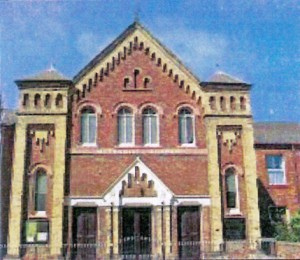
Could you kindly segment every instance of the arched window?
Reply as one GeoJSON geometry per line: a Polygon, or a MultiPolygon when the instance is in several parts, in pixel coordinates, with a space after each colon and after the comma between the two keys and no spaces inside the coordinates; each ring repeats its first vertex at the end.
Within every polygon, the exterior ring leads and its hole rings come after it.
{"type": "Polygon", "coordinates": [[[96,132],[97,124],[96,115],[95,111],[91,108],[84,108],[81,113],[81,143],[84,144],[95,144],[96,142],[96,132]]]}
{"type": "Polygon", "coordinates": [[[62,94],[58,94],[55,101],[56,106],[60,108],[63,107],[63,99],[62,94]]]}
{"type": "Polygon", "coordinates": [[[158,120],[157,113],[151,108],[147,108],[143,110],[142,118],[143,116],[143,143],[146,145],[153,145],[158,144],[158,120]]]}
{"type": "Polygon", "coordinates": [[[45,97],[44,105],[46,108],[50,108],[51,106],[51,95],[49,94],[48,93],[45,97]]]}
{"type": "Polygon", "coordinates": [[[238,202],[237,197],[238,199],[237,182],[237,176],[235,172],[234,168],[230,168],[226,170],[225,174],[225,178],[226,204],[227,208],[230,209],[238,208],[238,202]]]}
{"type": "Polygon", "coordinates": [[[34,207],[35,211],[46,211],[46,205],[47,187],[47,176],[44,170],[38,170],[36,174],[35,182],[34,197],[34,202],[35,200],[34,207]]]}
{"type": "Polygon", "coordinates": [[[41,98],[40,94],[35,94],[34,101],[34,106],[39,108],[41,105],[41,98]]]}
{"type": "Polygon", "coordinates": [[[194,117],[190,109],[184,108],[182,108],[179,112],[179,140],[180,144],[193,144],[194,142],[194,117]]]}
{"type": "Polygon", "coordinates": [[[133,116],[131,110],[127,108],[121,108],[118,112],[118,140],[119,144],[133,144],[133,116]]]}

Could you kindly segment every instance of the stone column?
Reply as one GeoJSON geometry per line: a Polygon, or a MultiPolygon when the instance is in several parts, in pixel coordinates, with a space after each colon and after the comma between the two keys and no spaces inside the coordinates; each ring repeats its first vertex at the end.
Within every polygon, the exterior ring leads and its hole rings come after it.
{"type": "Polygon", "coordinates": [[[154,233],[155,235],[151,237],[154,243],[154,246],[152,254],[157,258],[163,257],[162,256],[162,217],[161,206],[154,206],[153,210],[154,222],[152,226],[152,231],[156,231],[154,232],[156,233],[152,232],[152,234],[154,233]]]}
{"type": "Polygon", "coordinates": [[[206,124],[207,133],[206,133],[208,153],[208,177],[209,193],[211,197],[211,212],[210,216],[211,230],[211,235],[212,251],[218,251],[220,245],[223,241],[222,228],[221,203],[221,195],[219,187],[219,175],[218,152],[218,144],[216,132],[216,122],[211,119],[207,119],[206,124]]]}
{"type": "Polygon", "coordinates": [[[21,217],[22,209],[23,187],[23,182],[25,171],[25,164],[26,142],[26,125],[23,121],[23,119],[20,115],[18,118],[18,122],[16,126],[14,154],[13,167],[11,182],[10,208],[9,217],[8,240],[8,247],[7,251],[8,257],[17,257],[19,254],[19,249],[21,237],[20,238],[22,227],[21,229],[22,221],[21,217]]]}
{"type": "Polygon", "coordinates": [[[71,254],[73,250],[73,243],[72,234],[73,218],[73,208],[72,206],[68,206],[68,233],[67,244],[68,242],[67,249],[67,258],[70,259],[71,259],[71,254]]]}
{"type": "Polygon", "coordinates": [[[256,249],[257,244],[256,243],[260,236],[259,218],[258,199],[257,177],[256,170],[256,157],[254,147],[253,129],[252,124],[253,123],[249,124],[243,127],[243,134],[242,136],[244,160],[245,181],[247,204],[247,235],[251,250],[252,249],[256,249]]]}
{"type": "Polygon", "coordinates": [[[171,257],[171,253],[170,246],[171,248],[170,231],[171,233],[170,226],[170,208],[171,207],[167,206],[163,208],[164,212],[163,210],[164,216],[163,215],[164,225],[164,237],[165,255],[166,259],[170,258],[171,257]]]}
{"type": "Polygon", "coordinates": [[[52,206],[52,212],[50,234],[50,254],[54,256],[59,256],[62,252],[62,248],[63,240],[62,242],[63,224],[63,211],[64,189],[65,164],[65,160],[66,128],[66,116],[57,116],[55,124],[55,156],[54,160],[53,185],[53,190],[52,199],[53,197],[52,206]]]}
{"type": "Polygon", "coordinates": [[[172,214],[172,228],[171,226],[172,237],[171,241],[172,245],[172,252],[171,252],[173,257],[177,259],[176,257],[178,257],[178,237],[177,216],[177,208],[176,206],[172,206],[171,208],[172,214]]]}
{"type": "Polygon", "coordinates": [[[108,257],[110,256],[110,252],[112,239],[111,224],[112,226],[111,219],[111,207],[106,207],[105,210],[105,218],[106,240],[106,247],[105,254],[106,252],[106,257],[108,257]]]}
{"type": "Polygon", "coordinates": [[[113,210],[113,254],[116,258],[119,254],[119,209],[118,207],[114,207],[113,210]]]}
{"type": "Polygon", "coordinates": [[[201,234],[201,250],[203,253],[204,259],[205,257],[205,253],[210,251],[210,246],[211,242],[210,237],[210,208],[207,206],[202,206],[201,209],[201,234]]]}

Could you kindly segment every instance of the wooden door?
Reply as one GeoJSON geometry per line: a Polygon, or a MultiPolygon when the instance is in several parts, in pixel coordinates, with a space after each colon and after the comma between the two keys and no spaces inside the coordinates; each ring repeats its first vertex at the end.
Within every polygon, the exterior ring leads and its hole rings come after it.
{"type": "Polygon", "coordinates": [[[96,242],[97,226],[97,222],[96,213],[94,209],[84,209],[80,210],[79,208],[79,212],[77,209],[76,216],[76,229],[75,234],[76,232],[75,239],[77,252],[76,253],[76,259],[91,259],[91,260],[96,258],[96,242]]]}
{"type": "Polygon", "coordinates": [[[148,259],[151,254],[151,210],[148,208],[127,208],[122,210],[122,242],[123,240],[122,247],[123,247],[122,254],[124,259],[148,259]]]}
{"type": "Polygon", "coordinates": [[[192,259],[198,259],[200,256],[200,228],[199,207],[178,207],[178,233],[179,249],[179,253],[182,260],[187,258],[192,259]]]}

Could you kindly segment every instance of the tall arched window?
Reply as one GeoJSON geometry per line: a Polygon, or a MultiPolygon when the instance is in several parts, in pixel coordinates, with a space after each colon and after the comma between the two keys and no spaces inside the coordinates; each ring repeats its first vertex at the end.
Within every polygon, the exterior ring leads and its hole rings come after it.
{"type": "Polygon", "coordinates": [[[123,144],[128,145],[133,144],[133,116],[131,110],[127,108],[121,108],[118,112],[118,140],[119,144],[123,144]]]}
{"type": "Polygon", "coordinates": [[[153,145],[158,144],[158,120],[157,113],[151,108],[147,108],[143,110],[143,143],[146,145],[153,145]]]}
{"type": "Polygon", "coordinates": [[[194,117],[190,109],[186,108],[182,108],[179,112],[179,140],[180,144],[193,144],[194,142],[194,117]]]}
{"type": "Polygon", "coordinates": [[[36,174],[35,182],[34,197],[34,202],[35,200],[34,207],[35,211],[46,211],[46,205],[47,187],[47,176],[44,170],[38,170],[36,174]]]}
{"type": "Polygon", "coordinates": [[[96,115],[95,111],[91,108],[84,108],[81,113],[81,143],[84,144],[95,144],[96,142],[96,132],[97,124],[96,115]]]}
{"type": "Polygon", "coordinates": [[[228,209],[231,209],[238,208],[238,198],[237,181],[237,177],[234,168],[230,168],[226,170],[225,175],[225,180],[226,198],[226,205],[228,209]]]}

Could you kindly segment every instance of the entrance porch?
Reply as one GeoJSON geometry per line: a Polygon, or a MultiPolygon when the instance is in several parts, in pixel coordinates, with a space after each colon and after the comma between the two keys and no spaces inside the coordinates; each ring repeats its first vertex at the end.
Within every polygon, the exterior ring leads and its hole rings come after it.
{"type": "Polygon", "coordinates": [[[184,259],[188,258],[195,259],[199,259],[201,252],[201,240],[205,240],[208,238],[204,228],[207,224],[202,223],[206,209],[200,206],[182,206],[166,205],[159,206],[141,205],[131,206],[119,207],[69,207],[68,222],[68,236],[66,256],[72,259],[104,259],[108,258],[123,259],[168,259],[177,258],[184,259]]]}

